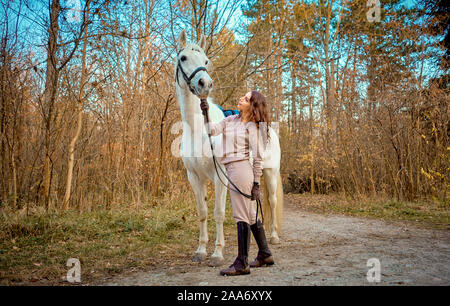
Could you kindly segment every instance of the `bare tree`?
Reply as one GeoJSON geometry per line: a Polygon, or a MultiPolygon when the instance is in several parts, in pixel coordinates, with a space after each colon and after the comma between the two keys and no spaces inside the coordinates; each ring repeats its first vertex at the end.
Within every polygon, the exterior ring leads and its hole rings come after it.
{"type": "Polygon", "coordinates": [[[84,90],[88,73],[86,67],[86,55],[88,36],[89,12],[89,8],[90,0],[86,0],[85,19],[86,25],[84,28],[82,58],[81,74],[79,95],[77,101],[77,125],[75,134],[70,143],[69,148],[68,169],[67,171],[66,188],[63,204],[64,209],[67,210],[69,209],[69,202],[71,191],[71,186],[73,173],[74,155],[75,145],[79,137],[81,131],[82,125],[84,90]]]}

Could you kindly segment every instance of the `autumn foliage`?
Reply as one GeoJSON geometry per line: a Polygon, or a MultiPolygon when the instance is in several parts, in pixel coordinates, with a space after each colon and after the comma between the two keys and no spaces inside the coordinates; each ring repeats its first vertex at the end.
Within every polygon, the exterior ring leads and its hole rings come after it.
{"type": "Polygon", "coordinates": [[[183,28],[194,42],[203,34],[207,36],[207,53],[213,64],[214,101],[226,109],[235,109],[238,98],[250,89],[260,89],[270,103],[272,120],[280,123],[283,183],[287,192],[344,193],[352,197],[384,195],[401,200],[415,200],[425,197],[446,201],[449,188],[449,166],[448,9],[439,1],[419,1],[411,7],[399,1],[380,1],[380,21],[368,21],[366,1],[150,1],[82,1],[78,17],[61,1],[27,1],[2,2],[0,65],[0,205],[14,209],[42,206],[48,209],[69,209],[90,210],[97,207],[108,208],[124,204],[138,208],[158,197],[176,193],[181,195],[190,191],[181,159],[172,155],[172,147],[182,131],[174,128],[181,119],[174,93],[175,38],[183,28]]]}

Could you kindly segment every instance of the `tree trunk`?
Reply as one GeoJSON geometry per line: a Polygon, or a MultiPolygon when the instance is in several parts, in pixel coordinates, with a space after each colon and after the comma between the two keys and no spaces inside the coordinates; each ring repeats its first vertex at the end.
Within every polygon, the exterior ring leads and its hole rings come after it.
{"type": "Polygon", "coordinates": [[[159,162],[158,171],[155,182],[155,186],[154,195],[157,196],[159,195],[160,180],[162,173],[163,164],[164,150],[164,133],[163,135],[164,128],[164,124],[166,119],[169,106],[174,97],[170,94],[166,100],[166,103],[164,111],[161,119],[160,126],[160,149],[159,162]]]}
{"type": "Polygon", "coordinates": [[[327,126],[326,137],[326,145],[329,146],[329,135],[332,130],[332,120],[333,122],[332,113],[333,104],[332,97],[332,92],[331,88],[332,81],[330,69],[330,56],[329,52],[330,38],[331,14],[332,8],[332,0],[327,6],[327,18],[326,23],[324,43],[325,63],[325,82],[326,90],[325,101],[324,105],[326,118],[325,118],[327,126]]]}
{"type": "Polygon", "coordinates": [[[67,210],[69,209],[69,202],[71,191],[71,185],[73,173],[74,157],[74,153],[75,145],[79,137],[81,131],[82,125],[83,99],[84,88],[87,76],[86,67],[86,58],[87,38],[89,15],[89,6],[90,0],[88,0],[86,4],[86,26],[84,30],[83,48],[82,55],[82,64],[80,86],[79,94],[77,104],[77,111],[78,115],[77,120],[77,127],[76,132],[73,138],[70,143],[69,147],[68,170],[66,182],[65,193],[63,204],[64,209],[67,210]]]}
{"type": "Polygon", "coordinates": [[[297,100],[296,89],[296,77],[295,72],[294,61],[291,61],[291,72],[290,70],[291,76],[291,126],[291,130],[295,135],[296,133],[296,123],[297,117],[296,112],[296,104],[297,100]]]}
{"type": "Polygon", "coordinates": [[[50,167],[51,161],[51,149],[50,147],[51,131],[53,119],[53,110],[57,92],[58,80],[59,72],[57,68],[57,58],[56,60],[57,43],[59,27],[58,20],[61,8],[58,0],[53,0],[52,3],[50,13],[50,25],[48,31],[49,36],[48,40],[47,61],[46,75],[45,88],[43,96],[43,110],[44,120],[43,124],[44,128],[44,151],[45,155],[44,166],[44,196],[46,209],[48,210],[50,202],[50,193],[51,185],[50,187],[51,179],[50,181],[51,171],[50,167]]]}
{"type": "Polygon", "coordinates": [[[0,202],[6,203],[8,198],[8,184],[7,161],[7,154],[6,149],[7,145],[6,141],[7,125],[7,118],[8,110],[7,103],[8,97],[6,97],[7,71],[7,62],[6,45],[7,39],[5,38],[2,42],[2,55],[3,59],[2,72],[0,81],[1,91],[1,111],[0,130],[1,148],[0,146],[1,175],[2,179],[0,180],[1,196],[0,202]]]}
{"type": "Polygon", "coordinates": [[[11,153],[11,164],[12,168],[13,184],[13,208],[16,209],[17,207],[17,175],[16,164],[14,154],[14,148],[11,153]]]}
{"type": "Polygon", "coordinates": [[[282,110],[282,87],[283,83],[282,78],[282,50],[281,41],[277,44],[276,59],[276,66],[277,64],[276,71],[276,100],[275,98],[276,104],[276,119],[278,123],[280,120],[280,114],[284,113],[282,110]]]}
{"type": "Polygon", "coordinates": [[[314,194],[315,192],[315,179],[314,181],[315,171],[314,167],[315,161],[315,156],[314,135],[314,120],[312,106],[313,97],[311,95],[309,98],[309,105],[310,125],[310,148],[312,156],[311,161],[311,170],[310,174],[311,186],[311,193],[314,194]]]}

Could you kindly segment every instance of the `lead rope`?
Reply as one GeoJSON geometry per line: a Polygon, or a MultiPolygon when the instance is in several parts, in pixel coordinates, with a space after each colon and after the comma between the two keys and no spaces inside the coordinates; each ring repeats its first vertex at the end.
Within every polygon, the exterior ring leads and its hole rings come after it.
{"type": "MultiPolygon", "coordinates": [[[[252,196],[244,193],[230,180],[222,168],[219,165],[219,168],[223,174],[228,180],[236,189],[236,190],[233,189],[226,185],[222,180],[217,169],[217,162],[214,153],[213,144],[212,144],[210,127],[209,126],[209,118],[208,111],[202,111],[202,112],[206,119],[206,127],[210,145],[211,150],[214,164],[216,172],[219,178],[223,185],[238,193],[239,193],[244,196],[251,199],[253,197],[252,196]]],[[[264,219],[261,202],[259,198],[255,201],[257,202],[256,217],[256,223],[258,220],[258,213],[259,209],[261,212],[261,217],[263,225],[264,223],[264,219]]],[[[206,101],[206,99],[201,99],[201,102],[206,101]]]]}

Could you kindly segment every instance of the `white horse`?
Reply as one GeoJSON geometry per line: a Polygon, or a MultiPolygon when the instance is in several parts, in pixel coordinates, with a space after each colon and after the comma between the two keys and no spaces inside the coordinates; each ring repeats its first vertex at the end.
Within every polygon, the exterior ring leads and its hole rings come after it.
{"type": "MultiPolygon", "coordinates": [[[[177,56],[175,66],[175,72],[176,94],[179,105],[183,123],[183,130],[180,153],[184,164],[187,170],[187,176],[195,195],[200,226],[199,245],[195,255],[192,261],[200,262],[205,260],[207,256],[206,246],[208,241],[207,222],[206,184],[208,179],[215,183],[215,203],[214,216],[216,223],[216,236],[215,249],[210,260],[210,266],[221,266],[224,260],[223,255],[224,241],[223,224],[225,216],[225,208],[227,188],[224,184],[229,183],[220,172],[220,180],[215,169],[203,116],[200,107],[200,98],[207,98],[212,89],[212,80],[207,70],[210,65],[209,60],[204,52],[206,40],[203,34],[198,44],[187,44],[186,34],[184,29],[179,36],[177,44],[177,56]]],[[[263,208],[266,228],[271,227],[270,243],[279,244],[279,233],[281,226],[283,203],[283,193],[280,172],[280,165],[281,153],[278,136],[274,129],[270,127],[270,140],[267,145],[263,160],[264,201],[263,208]],[[265,203],[269,203],[270,207],[265,203]]],[[[225,118],[221,109],[208,98],[209,110],[209,117],[211,122],[218,122],[225,118]]],[[[225,172],[224,166],[220,162],[219,156],[222,148],[222,134],[211,137],[218,166],[225,172]]]]}

